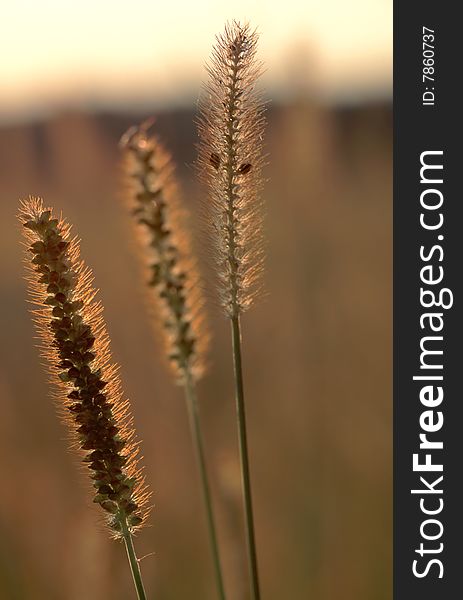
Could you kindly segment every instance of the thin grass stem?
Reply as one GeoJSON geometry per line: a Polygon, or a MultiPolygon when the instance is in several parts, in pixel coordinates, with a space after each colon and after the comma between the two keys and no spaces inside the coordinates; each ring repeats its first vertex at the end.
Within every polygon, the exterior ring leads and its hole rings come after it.
{"type": "Polygon", "coordinates": [[[223,600],[226,598],[217,536],[213,512],[209,481],[207,471],[205,457],[203,440],[199,417],[199,411],[197,398],[194,381],[190,375],[186,375],[184,387],[192,439],[195,449],[197,462],[200,475],[208,526],[211,547],[213,558],[215,574],[219,597],[223,600]]]}
{"type": "Polygon", "coordinates": [[[140,568],[139,561],[136,555],[132,537],[127,524],[125,515],[121,520],[121,529],[133,578],[134,583],[137,594],[138,600],[146,600],[146,595],[144,587],[140,568]]]}
{"type": "Polygon", "coordinates": [[[209,76],[200,105],[199,133],[201,141],[199,146],[198,163],[200,175],[207,185],[208,192],[205,196],[205,208],[215,255],[220,300],[225,313],[231,321],[237,419],[245,522],[252,600],[260,600],[258,573],[249,469],[241,354],[240,315],[252,305],[262,289],[261,278],[265,253],[262,233],[263,215],[260,193],[262,186],[262,172],[265,162],[262,143],[265,127],[264,106],[256,84],[263,68],[256,58],[258,35],[249,25],[234,21],[226,25],[224,33],[218,36],[207,69],[209,76]]]}
{"type": "Polygon", "coordinates": [[[238,315],[231,317],[231,324],[234,370],[237,420],[242,481],[244,511],[246,535],[252,597],[252,600],[260,600],[260,594],[254,526],[248,451],[246,425],[243,378],[242,371],[241,340],[240,317],[238,315]]]}

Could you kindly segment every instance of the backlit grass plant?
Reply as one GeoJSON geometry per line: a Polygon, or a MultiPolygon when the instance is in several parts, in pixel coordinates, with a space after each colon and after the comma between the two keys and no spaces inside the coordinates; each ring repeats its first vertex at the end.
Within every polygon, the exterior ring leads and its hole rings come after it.
{"type": "Polygon", "coordinates": [[[92,288],[92,275],[79,256],[79,241],[71,237],[69,225],[61,219],[56,218],[50,208],[45,208],[41,199],[32,198],[22,203],[19,215],[26,241],[26,260],[30,297],[35,306],[34,317],[42,343],[41,349],[48,365],[52,380],[57,385],[56,404],[70,431],[73,448],[77,451],[93,482],[94,494],[93,501],[103,508],[106,522],[113,536],[124,540],[139,600],[146,599],[138,561],[133,546],[132,536],[145,522],[147,514],[146,505],[149,497],[138,462],[139,447],[135,437],[128,401],[123,399],[117,367],[112,363],[107,332],[103,321],[101,304],[95,300],[96,291],[92,288]]]}
{"type": "Polygon", "coordinates": [[[225,600],[225,591],[205,453],[196,389],[196,383],[205,371],[205,358],[209,337],[205,321],[202,285],[191,243],[186,210],[181,204],[175,178],[172,160],[156,136],[148,132],[152,122],[148,121],[139,127],[132,128],[122,137],[121,144],[124,155],[124,173],[127,185],[127,194],[135,224],[141,258],[146,267],[149,305],[164,341],[166,357],[176,381],[184,390],[193,442],[199,468],[219,598],[225,600]]]}
{"type": "Polygon", "coordinates": [[[233,351],[237,415],[248,555],[253,600],[260,598],[246,426],[241,345],[241,315],[249,308],[261,291],[261,277],[264,257],[262,229],[263,209],[260,194],[262,183],[262,169],[264,164],[263,141],[265,125],[264,106],[256,84],[262,68],[256,57],[258,35],[248,26],[234,22],[227,25],[223,34],[218,36],[207,69],[209,76],[201,99],[199,127],[200,140],[198,164],[201,176],[207,187],[207,193],[204,200],[205,212],[213,244],[220,300],[225,314],[230,320],[233,351]]]}

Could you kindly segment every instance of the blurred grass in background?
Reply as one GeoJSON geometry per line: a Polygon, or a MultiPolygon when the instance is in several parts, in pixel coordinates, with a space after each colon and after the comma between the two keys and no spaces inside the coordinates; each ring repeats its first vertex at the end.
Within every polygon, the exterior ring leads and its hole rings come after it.
{"type": "MultiPolygon", "coordinates": [[[[391,335],[391,286],[392,151],[391,106],[385,101],[346,106],[326,106],[302,94],[286,104],[271,106],[266,143],[270,161],[265,190],[268,248],[265,301],[243,317],[245,373],[256,527],[263,595],[266,600],[385,600],[391,598],[391,335]]],[[[67,451],[66,432],[56,418],[45,375],[32,341],[35,334],[27,311],[16,217],[19,196],[40,195],[73,223],[87,264],[92,267],[103,304],[115,358],[121,365],[125,393],[130,397],[145,458],[147,480],[155,492],[151,527],[142,531],[136,541],[139,557],[154,552],[142,561],[148,596],[165,600],[215,598],[215,592],[202,504],[181,390],[173,387],[161,361],[162,346],[149,325],[127,216],[120,195],[117,141],[126,128],[147,116],[64,112],[43,121],[20,125],[4,125],[0,132],[0,253],[3,342],[0,351],[0,452],[2,468],[0,503],[0,598],[7,600],[126,600],[134,595],[123,547],[108,539],[103,527],[96,527],[99,511],[90,505],[84,479],[75,468],[75,457],[67,451]]],[[[211,302],[213,343],[210,373],[199,388],[230,600],[243,600],[248,592],[239,553],[243,553],[233,392],[228,324],[211,302]]],[[[185,200],[196,220],[200,191],[194,177],[194,111],[186,109],[158,114],[157,128],[175,158],[185,200]]]]}

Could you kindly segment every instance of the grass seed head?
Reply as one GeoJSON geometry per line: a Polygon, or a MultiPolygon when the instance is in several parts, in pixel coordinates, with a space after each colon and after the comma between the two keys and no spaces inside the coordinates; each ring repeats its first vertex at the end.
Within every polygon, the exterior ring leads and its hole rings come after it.
{"type": "Polygon", "coordinates": [[[111,361],[108,337],[102,317],[102,306],[94,300],[96,292],[92,286],[92,274],[80,259],[78,239],[70,237],[70,226],[64,221],[55,217],[50,208],[45,208],[41,199],[31,198],[21,204],[19,215],[26,241],[27,251],[26,259],[30,296],[37,308],[33,311],[42,342],[42,353],[46,358],[52,378],[58,385],[57,404],[70,428],[73,444],[79,451],[84,465],[88,468],[95,489],[94,502],[99,504],[106,513],[106,520],[115,536],[121,535],[121,519],[126,519],[130,530],[138,529],[145,521],[148,496],[137,460],[138,448],[127,401],[123,400],[117,368],[111,361]]]}
{"type": "Polygon", "coordinates": [[[148,272],[149,302],[154,301],[153,313],[164,338],[168,361],[179,383],[190,377],[195,380],[202,376],[205,368],[205,358],[208,342],[208,333],[205,321],[202,287],[187,225],[188,216],[184,208],[180,205],[172,160],[157,137],[148,133],[151,120],[138,127],[133,127],[122,137],[121,144],[125,156],[124,173],[128,189],[127,194],[135,221],[137,234],[140,244],[140,254],[148,272]]]}
{"type": "Polygon", "coordinates": [[[261,291],[263,263],[263,243],[262,230],[263,210],[260,194],[262,186],[262,171],[265,161],[263,153],[263,138],[265,126],[264,105],[255,84],[261,73],[261,65],[256,59],[258,35],[248,26],[234,22],[227,25],[223,34],[218,36],[207,69],[209,80],[205,85],[200,104],[199,131],[200,139],[198,162],[199,172],[208,189],[208,195],[205,201],[205,213],[213,240],[221,303],[228,316],[232,317],[240,314],[250,306],[261,291]]]}

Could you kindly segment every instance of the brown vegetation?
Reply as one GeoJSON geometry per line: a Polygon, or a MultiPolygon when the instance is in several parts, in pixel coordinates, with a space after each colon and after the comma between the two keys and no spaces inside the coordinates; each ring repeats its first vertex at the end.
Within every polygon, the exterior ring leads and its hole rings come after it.
{"type": "MultiPolygon", "coordinates": [[[[265,600],[298,599],[390,600],[391,588],[391,111],[386,104],[333,109],[303,97],[288,105],[269,108],[267,146],[273,167],[263,172],[272,182],[265,187],[269,252],[266,268],[267,298],[245,323],[249,415],[261,580],[265,600]]],[[[160,351],[149,330],[142,300],[134,292],[139,286],[138,268],[129,246],[124,245],[126,213],[117,203],[118,138],[127,127],[144,116],[96,116],[75,113],[60,115],[42,123],[0,129],[0,216],[3,227],[0,239],[1,292],[4,320],[2,326],[0,448],[4,482],[0,499],[0,590],[6,599],[30,600],[126,600],[132,593],[122,550],[94,529],[95,515],[88,511],[88,499],[72,466],[48,397],[48,387],[32,349],[15,223],[18,197],[33,192],[44,196],[68,216],[83,238],[83,254],[90,257],[102,299],[115,357],[123,366],[124,384],[130,398],[145,455],[150,455],[148,478],[155,483],[156,516],[137,541],[139,554],[157,553],[142,561],[146,586],[166,600],[214,598],[214,586],[203,531],[201,498],[196,489],[196,477],[183,401],[159,363],[160,351]]],[[[238,516],[230,509],[236,490],[236,456],[232,381],[230,376],[228,328],[217,318],[212,353],[214,368],[201,385],[204,425],[209,449],[216,458],[219,526],[226,548],[224,558],[231,598],[240,598],[240,566],[234,558],[238,516]]],[[[193,111],[159,114],[157,129],[168,143],[179,167],[178,174],[194,222],[201,198],[189,167],[195,159],[193,111]]]]}

